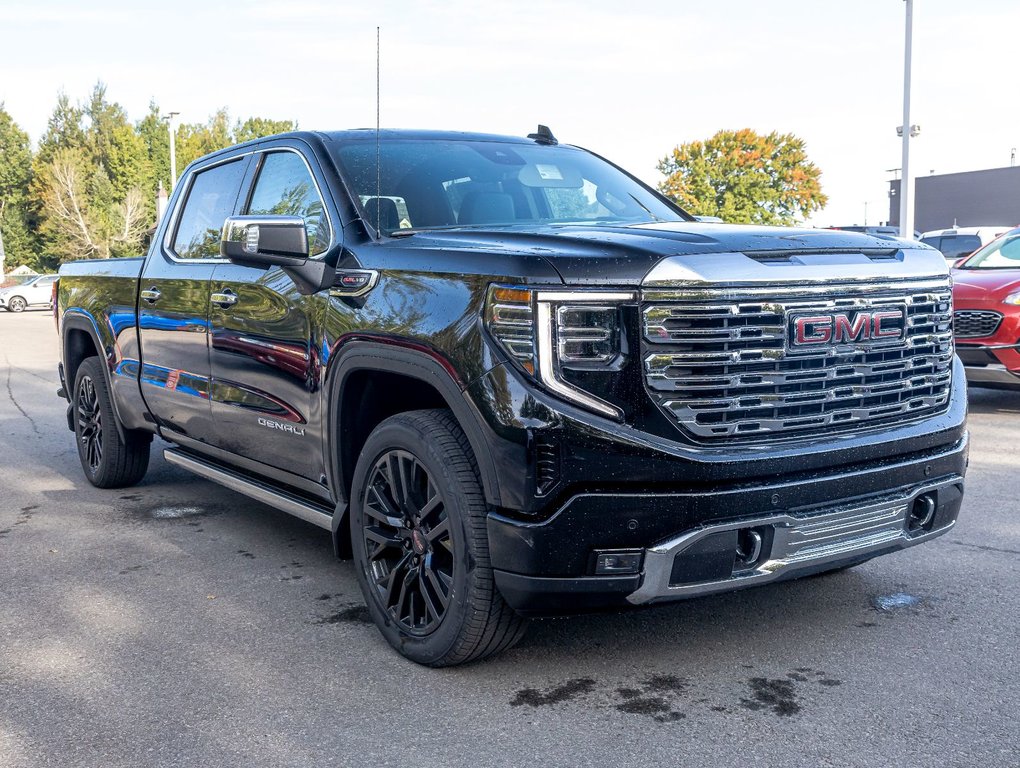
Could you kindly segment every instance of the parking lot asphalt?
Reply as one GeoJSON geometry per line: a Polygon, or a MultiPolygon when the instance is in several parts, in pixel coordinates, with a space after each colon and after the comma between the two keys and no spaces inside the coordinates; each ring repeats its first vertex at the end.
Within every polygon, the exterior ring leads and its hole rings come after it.
{"type": "Polygon", "coordinates": [[[451,670],[424,670],[395,655],[368,621],[351,564],[333,559],[328,533],[167,465],[155,441],[150,472],[137,488],[97,491],[84,480],[56,390],[57,339],[49,313],[0,314],[0,766],[320,766],[333,765],[508,766],[1020,766],[1020,449],[1020,393],[972,391],[972,452],[966,499],[958,527],[934,543],[875,560],[847,572],[627,613],[535,622],[520,646],[491,661],[451,670]]]}

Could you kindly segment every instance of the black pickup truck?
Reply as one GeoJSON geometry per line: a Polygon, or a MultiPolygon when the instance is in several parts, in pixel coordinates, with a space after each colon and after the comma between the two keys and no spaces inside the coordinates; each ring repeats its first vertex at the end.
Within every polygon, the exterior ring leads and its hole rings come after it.
{"type": "Polygon", "coordinates": [[[952,344],[950,282],[942,255],[917,243],[859,234],[698,222],[631,175],[590,152],[561,144],[543,128],[526,138],[459,133],[386,131],[297,132],[241,145],[199,159],[184,172],[145,258],[71,263],[61,268],[56,311],[62,343],[60,374],[84,472],[93,485],[109,489],[137,483],[146,472],[153,434],[170,443],[165,460],[329,530],[338,556],[352,557],[369,611],[386,639],[409,659],[436,667],[499,653],[521,637],[527,617],[645,605],[842,568],[937,537],[956,524],[968,455],[965,380],[952,344]]]}

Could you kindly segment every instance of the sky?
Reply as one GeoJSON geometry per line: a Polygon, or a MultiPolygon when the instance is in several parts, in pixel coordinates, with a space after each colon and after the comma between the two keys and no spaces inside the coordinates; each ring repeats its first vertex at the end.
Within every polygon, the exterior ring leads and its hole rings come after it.
{"type": "MultiPolygon", "coordinates": [[[[662,180],[656,164],[679,143],[706,138],[722,128],[790,132],[805,140],[809,157],[820,167],[829,205],[810,220],[818,226],[865,224],[888,219],[887,181],[902,162],[895,128],[902,123],[904,0],[717,0],[713,2],[568,0],[400,2],[180,0],[170,3],[62,0],[0,0],[0,101],[37,143],[60,91],[80,102],[100,80],[134,121],[143,117],[152,99],[185,122],[203,122],[218,108],[227,107],[234,118],[254,116],[296,120],[301,128],[323,130],[375,126],[376,26],[381,27],[381,123],[389,128],[431,128],[525,135],[544,122],[562,142],[586,147],[618,163],[652,185],[662,180]]],[[[911,166],[921,175],[1008,166],[1012,147],[1020,147],[1020,102],[1014,90],[1020,70],[1015,33],[1020,27],[1020,4],[1014,0],[915,0],[913,123],[921,125],[922,135],[912,143],[911,166]]]]}

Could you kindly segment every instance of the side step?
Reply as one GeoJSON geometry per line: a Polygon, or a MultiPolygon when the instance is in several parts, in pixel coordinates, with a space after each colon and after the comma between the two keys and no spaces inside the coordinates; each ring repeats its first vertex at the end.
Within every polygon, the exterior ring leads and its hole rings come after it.
{"type": "Polygon", "coordinates": [[[164,457],[168,463],[178,466],[209,480],[327,530],[332,530],[332,514],[317,506],[288,493],[274,488],[221,467],[205,462],[200,459],[171,448],[164,450],[164,457]]]}

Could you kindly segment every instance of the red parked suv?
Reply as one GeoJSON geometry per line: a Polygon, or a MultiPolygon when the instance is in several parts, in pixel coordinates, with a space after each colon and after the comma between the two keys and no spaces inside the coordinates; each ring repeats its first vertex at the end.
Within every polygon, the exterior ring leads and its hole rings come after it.
{"type": "Polygon", "coordinates": [[[1009,231],[969,256],[957,262],[952,272],[954,282],[953,295],[955,307],[953,325],[957,352],[964,364],[968,381],[979,386],[1020,388],[1020,227],[1009,231]]]}

